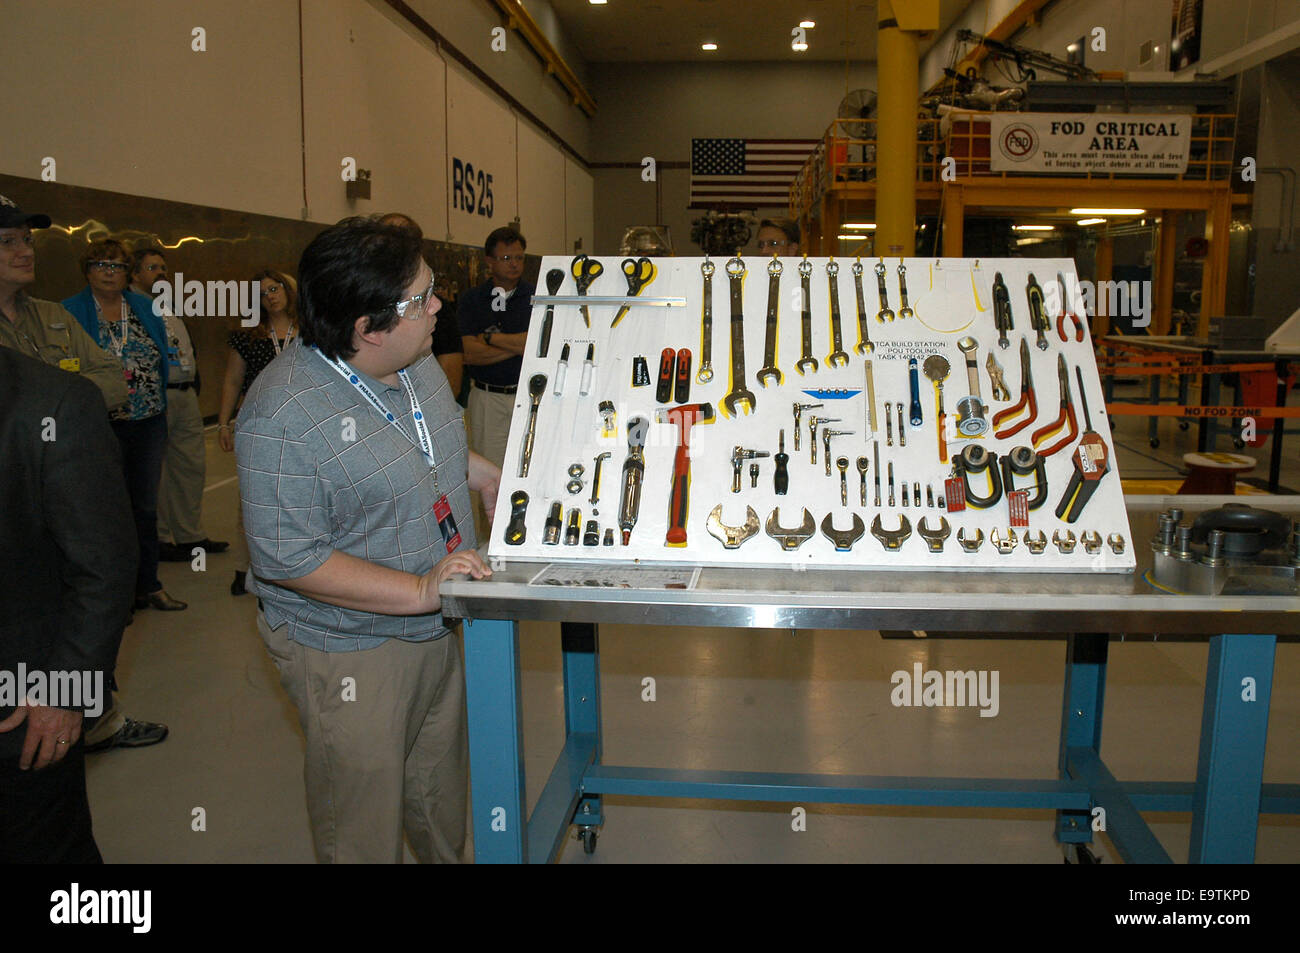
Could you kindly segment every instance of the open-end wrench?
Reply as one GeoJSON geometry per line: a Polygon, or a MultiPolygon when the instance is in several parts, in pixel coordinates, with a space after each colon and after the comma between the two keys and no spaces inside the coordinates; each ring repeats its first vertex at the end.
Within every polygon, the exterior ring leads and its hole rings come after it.
{"type": "Polygon", "coordinates": [[[857,513],[852,514],[852,527],[847,530],[840,530],[835,527],[833,521],[833,513],[827,513],[821,524],[821,530],[824,536],[833,543],[837,552],[847,552],[851,550],[854,543],[864,535],[866,527],[861,517],[857,513]]]}
{"type": "Polygon", "coordinates": [[[776,365],[778,330],[780,279],[783,269],[780,259],[774,255],[767,267],[769,281],[765,327],[764,365],[757,373],[757,382],[766,389],[769,379],[774,378],[777,386],[783,383],[783,375],[776,365]]]}
{"type": "Polygon", "coordinates": [[[878,292],[880,307],[876,317],[878,322],[893,321],[895,317],[894,312],[889,308],[886,284],[886,268],[882,260],[876,264],[875,269],[878,285],[878,292]]]}
{"type": "Polygon", "coordinates": [[[918,524],[917,530],[922,539],[926,542],[930,552],[941,553],[944,547],[944,543],[950,534],[951,530],[946,518],[941,517],[939,527],[934,530],[929,529],[927,521],[928,517],[923,517],[918,524]]]}
{"type": "Polygon", "coordinates": [[[838,289],[838,282],[839,264],[832,259],[828,263],[826,267],[828,280],[830,303],[830,327],[832,343],[832,350],[827,359],[827,364],[831,367],[843,367],[849,364],[849,355],[842,348],[841,316],[838,289]]]}
{"type": "Polygon", "coordinates": [[[713,330],[712,309],[712,277],[717,267],[707,257],[700,267],[703,278],[702,317],[701,324],[701,360],[696,379],[701,384],[710,382],[713,376],[711,360],[713,330]]]}
{"type": "Polygon", "coordinates": [[[898,274],[901,305],[898,314],[899,319],[906,319],[911,317],[915,314],[909,305],[906,281],[906,270],[905,265],[900,262],[897,269],[898,274]]]}
{"type": "Polygon", "coordinates": [[[731,390],[723,397],[722,404],[730,417],[735,417],[739,405],[745,405],[745,414],[756,411],[756,397],[746,386],[744,349],[745,345],[743,319],[743,282],[747,269],[740,257],[732,257],[727,263],[725,269],[729,279],[731,350],[731,390]]]}
{"type": "Polygon", "coordinates": [[[851,268],[854,280],[859,336],[859,340],[854,349],[860,354],[864,354],[874,351],[874,345],[869,338],[869,327],[865,307],[863,287],[862,282],[863,266],[860,259],[853,264],[851,268]]]}
{"type": "Polygon", "coordinates": [[[815,373],[818,369],[818,363],[812,355],[812,323],[810,281],[813,267],[805,255],[798,267],[801,284],[801,356],[795,367],[801,376],[806,375],[805,366],[815,373]]]}
{"type": "Polygon", "coordinates": [[[816,523],[808,508],[803,508],[803,520],[798,528],[783,528],[779,522],[779,508],[775,508],[769,515],[765,524],[765,531],[767,535],[775,540],[786,550],[796,550],[808,539],[812,537],[816,531],[816,523]]]}
{"type": "Polygon", "coordinates": [[[880,513],[874,517],[871,527],[872,534],[879,540],[886,551],[898,551],[911,534],[911,524],[905,515],[899,515],[899,526],[897,530],[887,530],[883,528],[880,513]]]}

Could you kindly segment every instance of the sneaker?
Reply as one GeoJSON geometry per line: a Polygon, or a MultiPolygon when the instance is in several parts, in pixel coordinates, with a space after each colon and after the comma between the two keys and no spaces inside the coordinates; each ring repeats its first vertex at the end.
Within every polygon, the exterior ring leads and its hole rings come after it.
{"type": "Polygon", "coordinates": [[[86,754],[107,750],[116,747],[142,747],[160,743],[168,736],[169,730],[166,725],[135,720],[126,716],[123,726],[107,739],[85,747],[86,754]]]}

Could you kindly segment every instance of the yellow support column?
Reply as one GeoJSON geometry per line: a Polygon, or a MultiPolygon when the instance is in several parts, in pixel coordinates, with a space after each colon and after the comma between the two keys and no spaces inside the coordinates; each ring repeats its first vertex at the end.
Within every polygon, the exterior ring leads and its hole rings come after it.
{"type": "MultiPolygon", "coordinates": [[[[1113,239],[1107,236],[1099,239],[1097,244],[1095,264],[1096,272],[1095,280],[1098,287],[1112,280],[1114,254],[1113,239]]],[[[1095,296],[1095,313],[1092,330],[1093,338],[1097,340],[1109,333],[1108,296],[1099,292],[1095,296]]]]}
{"type": "Polygon", "coordinates": [[[1206,236],[1209,245],[1203,269],[1201,308],[1196,327],[1196,337],[1201,338],[1208,336],[1208,329],[1211,316],[1222,316],[1226,307],[1226,281],[1229,253],[1229,237],[1231,217],[1231,195],[1226,187],[1215,192],[1206,216],[1206,236]]]}
{"type": "Polygon", "coordinates": [[[1166,335],[1170,333],[1172,321],[1172,306],[1176,257],[1176,242],[1179,214],[1176,210],[1166,209],[1161,212],[1158,234],[1157,259],[1154,278],[1155,295],[1153,325],[1150,333],[1157,335],[1166,335]]]}
{"type": "Polygon", "coordinates": [[[879,88],[877,131],[876,248],[880,256],[909,257],[915,253],[916,206],[917,103],[919,94],[918,34],[938,29],[938,0],[880,0],[878,10],[878,62],[879,88]]]}

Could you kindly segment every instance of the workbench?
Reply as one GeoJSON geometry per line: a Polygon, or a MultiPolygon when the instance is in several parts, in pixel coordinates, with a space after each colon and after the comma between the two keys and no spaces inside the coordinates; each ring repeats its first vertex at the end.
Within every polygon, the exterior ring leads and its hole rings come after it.
{"type": "MultiPolygon", "coordinates": [[[[1152,355],[1167,355],[1175,359],[1197,358],[1202,365],[1276,363],[1280,380],[1276,397],[1277,406],[1285,406],[1287,394],[1286,382],[1291,369],[1300,358],[1300,350],[1268,351],[1261,348],[1247,349],[1217,346],[1208,340],[1183,336],[1127,335],[1109,335],[1102,339],[1103,343],[1138,349],[1152,355]]],[[[1220,403],[1223,373],[1179,374],[1177,405],[1189,406],[1192,376],[1200,376],[1200,402],[1209,407],[1220,403]]],[[[1286,432],[1284,418],[1274,417],[1268,488],[1271,493],[1278,492],[1283,438],[1286,432]]],[[[1218,420],[1202,416],[1198,421],[1197,451],[1210,452],[1214,450],[1219,431],[1218,420]]],[[[1116,376],[1124,376],[1122,372],[1102,375],[1106,404],[1113,403],[1116,376]]],[[[1151,375],[1148,402],[1154,405],[1160,404],[1162,375],[1151,375]]],[[[1149,418],[1148,437],[1151,448],[1159,445],[1158,431],[1159,417],[1154,415],[1149,418]]],[[[1232,420],[1231,434],[1238,447],[1244,446],[1239,437],[1240,420],[1232,420]]],[[[1234,396],[1234,405],[1241,406],[1240,386],[1234,396]]],[[[1181,429],[1187,429],[1188,420],[1179,421],[1181,429]]]]}
{"type": "MultiPolygon", "coordinates": [[[[557,858],[571,825],[577,825],[587,851],[594,851],[604,795],[698,798],[776,802],[1055,810],[1057,841],[1086,859],[1095,808],[1104,808],[1108,838],[1125,862],[1171,862],[1139,811],[1191,811],[1190,862],[1253,862],[1259,813],[1300,813],[1300,784],[1262,784],[1276,643],[1300,638],[1300,599],[1280,596],[1199,597],[1162,594],[1143,581],[1153,562],[1149,543],[1159,511],[1176,504],[1191,514],[1229,501],[1218,497],[1126,497],[1138,567],[1134,574],[1074,573],[963,573],[958,587],[951,572],[809,571],[702,569],[694,587],[673,590],[584,588],[529,585],[541,565],[511,562],[487,580],[451,579],[442,588],[445,613],[465,619],[464,633],[475,855],[478,862],[547,862],[557,858]],[[850,629],[874,638],[877,630],[926,630],[932,638],[996,631],[999,638],[1065,640],[1064,688],[1057,778],[886,777],[663,769],[603,764],[601,746],[599,627],[603,623],[749,629],[850,629]],[[1109,640],[1146,634],[1209,640],[1209,650],[1197,770],[1194,782],[1153,782],[1114,778],[1100,754],[1109,640]],[[519,655],[519,620],[561,622],[566,741],[530,817],[526,806],[519,655]],[[1243,679],[1253,679],[1254,701],[1243,700],[1243,679]],[[1066,631],[1064,622],[1087,618],[1084,631],[1066,631]]],[[[1269,498],[1267,508],[1300,517],[1300,497],[1269,498]]]]}

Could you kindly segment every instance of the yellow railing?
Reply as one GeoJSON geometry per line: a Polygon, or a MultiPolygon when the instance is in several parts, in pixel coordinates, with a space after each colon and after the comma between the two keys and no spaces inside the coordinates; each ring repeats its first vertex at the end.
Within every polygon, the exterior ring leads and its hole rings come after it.
{"type": "MultiPolygon", "coordinates": [[[[794,219],[817,207],[830,190],[874,182],[876,175],[876,119],[849,120],[835,119],[796,177],[790,191],[789,211],[794,219]]],[[[917,183],[934,183],[940,181],[944,158],[953,157],[956,177],[1023,178],[1037,173],[995,172],[989,168],[991,149],[988,112],[953,112],[943,121],[935,119],[918,120],[916,141],[917,183]]],[[[1187,172],[1177,175],[1154,175],[1150,178],[1195,181],[1225,180],[1231,177],[1235,167],[1233,148],[1236,114],[1193,114],[1187,172]]],[[[1057,173],[1051,177],[1110,180],[1135,178],[1113,173],[1080,172],[1071,174],[1057,173]]]]}

